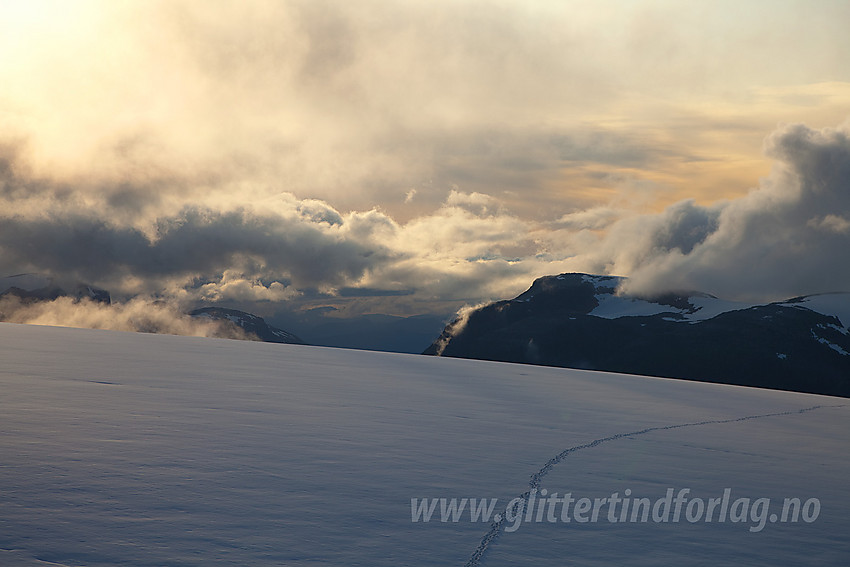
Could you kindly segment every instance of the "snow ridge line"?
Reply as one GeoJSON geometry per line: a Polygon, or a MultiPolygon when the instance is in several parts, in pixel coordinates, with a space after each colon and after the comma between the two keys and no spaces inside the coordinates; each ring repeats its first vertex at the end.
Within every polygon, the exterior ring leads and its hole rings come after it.
{"type": "MultiPolygon", "coordinates": [[[[596,447],[604,443],[624,438],[637,436],[656,431],[662,431],[688,427],[716,424],[723,424],[747,421],[761,418],[801,414],[823,408],[829,408],[846,407],[842,405],[817,405],[802,409],[733,418],[721,420],[708,420],[663,426],[650,427],[640,430],[624,433],[620,433],[594,440],[588,443],[565,449],[547,462],[535,473],[531,475],[529,483],[529,490],[519,495],[522,501],[515,503],[511,510],[515,516],[519,511],[520,506],[524,507],[528,501],[531,491],[538,489],[544,476],[570,454],[585,449],[596,447]]],[[[485,534],[477,548],[473,552],[463,567],[478,567],[491,543],[499,537],[507,516],[507,508],[498,521],[492,522],[489,531],[485,534]]]]}

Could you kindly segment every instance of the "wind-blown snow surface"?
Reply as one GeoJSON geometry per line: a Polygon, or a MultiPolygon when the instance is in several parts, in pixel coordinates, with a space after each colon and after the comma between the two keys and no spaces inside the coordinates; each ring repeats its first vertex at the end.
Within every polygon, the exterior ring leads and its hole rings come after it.
{"type": "Polygon", "coordinates": [[[474,565],[483,549],[482,565],[846,565],[850,556],[850,437],[850,410],[843,399],[702,383],[456,359],[238,341],[0,324],[0,565],[319,565],[323,566],[474,565]],[[668,488],[691,488],[690,497],[714,498],[730,487],[733,497],[772,498],[771,511],[784,497],[819,498],[822,511],[813,523],[769,523],[753,534],[753,522],[697,523],[526,523],[488,543],[489,523],[411,522],[411,497],[500,498],[498,510],[526,490],[534,474],[540,489],[599,499],[629,488],[635,497],[662,498],[668,488]]]}

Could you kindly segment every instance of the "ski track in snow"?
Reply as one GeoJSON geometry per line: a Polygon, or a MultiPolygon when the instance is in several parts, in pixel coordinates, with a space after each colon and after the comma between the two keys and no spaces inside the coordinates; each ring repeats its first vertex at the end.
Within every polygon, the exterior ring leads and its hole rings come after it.
{"type": "MultiPolygon", "coordinates": [[[[585,449],[596,447],[604,443],[624,438],[637,436],[656,431],[663,431],[681,428],[717,424],[726,424],[770,417],[794,415],[825,408],[845,407],[842,405],[826,406],[822,404],[806,408],[767,414],[755,415],[719,420],[709,420],[664,426],[658,426],[630,432],[617,434],[594,440],[588,443],[568,448],[564,450],[551,459],[530,477],[529,490],[519,495],[523,500],[515,504],[511,511],[515,515],[519,510],[520,506],[525,507],[532,491],[539,488],[542,478],[564,459],[572,453],[585,449]]],[[[499,520],[491,523],[490,530],[485,534],[477,548],[473,552],[464,567],[474,567],[479,566],[488,548],[500,535],[507,516],[507,509],[500,516],[499,520]]]]}

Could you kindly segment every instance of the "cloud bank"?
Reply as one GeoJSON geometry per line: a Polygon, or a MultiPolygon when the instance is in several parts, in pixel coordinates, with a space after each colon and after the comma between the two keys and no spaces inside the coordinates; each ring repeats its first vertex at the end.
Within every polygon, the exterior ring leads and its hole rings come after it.
{"type": "Polygon", "coordinates": [[[850,290],[850,263],[846,260],[850,242],[850,129],[846,122],[842,127],[816,130],[800,124],[781,127],[766,139],[765,152],[775,160],[773,172],[745,197],[710,207],[699,206],[690,201],[678,203],[660,214],[626,220],[613,227],[604,245],[613,258],[612,269],[631,275],[630,290],[640,292],[668,289],[703,289],[722,296],[759,299],[788,297],[797,294],[850,290]]]}
{"type": "Polygon", "coordinates": [[[716,2],[698,8],[657,0],[625,5],[621,2],[413,1],[398,3],[301,0],[209,3],[189,0],[122,3],[89,0],[0,2],[0,67],[0,276],[28,272],[50,275],[58,285],[93,284],[110,290],[122,305],[136,298],[184,306],[203,303],[338,307],[338,313],[445,313],[462,305],[517,295],[537,276],[572,271],[631,276],[631,290],[645,294],[690,287],[732,298],[770,298],[850,288],[850,278],[842,255],[849,233],[847,124],[823,129],[846,118],[850,80],[847,2],[822,2],[817,11],[796,0],[777,8],[765,3],[716,2]],[[766,139],[766,160],[758,155],[758,143],[779,120],[807,122],[778,129],[766,139]]]}
{"type": "Polygon", "coordinates": [[[191,317],[177,309],[174,304],[140,298],[117,304],[106,304],[85,299],[78,300],[68,297],[60,297],[50,301],[29,302],[21,301],[18,297],[7,295],[0,298],[0,321],[18,323],[125,331],[250,340],[259,340],[254,336],[248,335],[241,328],[223,321],[191,317]]]}
{"type": "MultiPolygon", "coordinates": [[[[339,300],[359,295],[378,305],[382,300],[420,304],[418,308],[427,312],[429,302],[477,302],[518,292],[537,276],[571,270],[630,276],[629,291],[645,293],[696,288],[729,298],[773,298],[850,288],[850,265],[845,261],[850,237],[850,129],[847,125],[817,130],[801,125],[782,126],[765,140],[766,153],[774,160],[773,172],[745,197],[705,206],[684,199],[659,213],[643,214],[613,207],[588,209],[542,223],[516,217],[494,196],[450,190],[441,205],[431,212],[401,224],[380,209],[342,213],[326,202],[283,194],[263,204],[186,204],[176,213],[150,216],[144,207],[111,198],[109,190],[96,202],[72,186],[19,175],[16,163],[8,157],[0,171],[0,271],[49,273],[56,281],[85,282],[108,288],[116,294],[170,297],[185,302],[339,300]]],[[[120,189],[141,197],[143,190],[123,183],[120,189]]]]}

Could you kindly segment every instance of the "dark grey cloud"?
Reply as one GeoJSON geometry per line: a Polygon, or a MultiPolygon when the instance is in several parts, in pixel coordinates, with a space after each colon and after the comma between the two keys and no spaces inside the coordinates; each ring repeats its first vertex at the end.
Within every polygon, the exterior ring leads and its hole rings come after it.
{"type": "Polygon", "coordinates": [[[662,253],[676,250],[684,254],[689,254],[698,245],[704,242],[706,238],[717,230],[720,212],[718,208],[709,208],[698,206],[691,200],[675,204],[667,209],[663,217],[663,221],[651,236],[653,250],[662,253]]]}
{"type": "Polygon", "coordinates": [[[701,289],[724,296],[758,298],[787,296],[850,289],[850,264],[847,253],[850,241],[850,123],[837,128],[814,129],[799,124],[781,127],[766,140],[766,153],[776,160],[772,173],[745,197],[709,208],[686,202],[675,205],[660,214],[626,220],[611,233],[610,249],[620,246],[628,253],[614,267],[632,275],[633,290],[648,291],[676,288],[701,289]],[[643,234],[645,238],[626,243],[625,235],[643,234]]]}
{"type": "Polygon", "coordinates": [[[127,278],[135,279],[135,290],[158,294],[168,280],[221,279],[226,272],[236,270],[253,280],[280,281],[299,288],[333,288],[356,282],[368,271],[398,255],[370,239],[370,220],[358,219],[355,238],[342,232],[342,215],[325,203],[313,200],[293,201],[275,211],[258,211],[245,208],[216,208],[206,205],[185,205],[175,213],[160,212],[148,219],[144,211],[155,208],[174,183],[184,187],[188,180],[137,180],[132,175],[111,185],[58,182],[28,176],[15,148],[8,145],[0,157],[0,273],[34,272],[47,274],[60,282],[108,285],[118,292],[127,278]]]}
{"type": "Polygon", "coordinates": [[[217,273],[234,268],[287,277],[295,286],[341,285],[358,279],[369,269],[393,257],[389,251],[367,246],[350,239],[338,239],[311,223],[267,215],[260,215],[243,210],[223,212],[199,208],[188,208],[176,215],[157,219],[155,236],[150,237],[135,227],[117,226],[101,218],[79,214],[29,219],[14,217],[0,220],[0,244],[2,268],[7,272],[16,266],[91,282],[114,279],[129,275],[158,281],[165,277],[217,273]]]}
{"type": "MultiPolygon", "coordinates": [[[[819,130],[799,125],[782,127],[766,141],[766,151],[775,161],[774,172],[746,197],[706,207],[688,199],[657,213],[640,215],[609,206],[574,212],[550,223],[533,223],[513,216],[497,197],[451,189],[438,209],[401,225],[379,210],[342,213],[325,201],[282,195],[265,206],[210,200],[198,203],[184,200],[173,210],[160,204],[168,190],[149,180],[128,179],[111,185],[113,199],[96,199],[104,191],[30,177],[9,157],[0,171],[4,206],[0,213],[0,273],[39,272],[73,283],[84,281],[124,294],[169,295],[192,301],[302,301],[305,306],[349,303],[362,312],[374,312],[383,306],[399,312],[428,311],[431,304],[445,311],[447,302],[470,303],[518,294],[536,276],[573,270],[630,275],[632,290],[646,293],[676,289],[699,289],[727,297],[782,297],[850,288],[850,268],[845,256],[850,243],[850,145],[847,126],[819,130]]],[[[175,181],[182,187],[191,187],[192,178],[175,181]]]]}
{"type": "Polygon", "coordinates": [[[422,311],[429,311],[428,302],[463,302],[481,295],[496,296],[502,277],[527,271],[527,266],[515,266],[503,259],[500,249],[515,248],[529,227],[503,210],[498,200],[483,194],[450,191],[437,210],[403,226],[377,209],[342,214],[327,202],[284,194],[264,202],[235,206],[235,199],[191,201],[193,178],[148,177],[137,180],[134,171],[110,184],[82,179],[76,184],[36,178],[11,157],[5,160],[0,182],[13,189],[0,196],[0,273],[34,272],[51,276],[58,285],[94,284],[109,289],[117,297],[140,295],[177,298],[182,301],[282,301],[300,298],[306,306],[318,301],[358,302],[357,310],[374,311],[378,302],[404,312],[403,299],[419,301],[422,311]],[[179,206],[172,212],[168,202],[171,185],[190,189],[173,202],[179,206]]]}
{"type": "Polygon", "coordinates": [[[391,290],[368,288],[343,288],[339,290],[339,295],[342,297],[387,297],[406,296],[413,295],[414,291],[412,290],[391,290]]]}
{"type": "Polygon", "coordinates": [[[333,294],[367,313],[386,307],[403,310],[516,295],[536,276],[570,270],[618,272],[650,287],[676,285],[748,293],[790,288],[845,287],[835,256],[844,244],[850,215],[835,180],[846,180],[846,134],[792,127],[774,136],[768,145],[778,169],[750,198],[708,207],[687,200],[655,216],[635,213],[653,205],[651,192],[679,190],[698,160],[704,176],[689,196],[708,202],[713,178],[732,178],[722,167],[750,159],[750,144],[788,108],[775,102],[789,93],[816,95],[827,108],[815,120],[834,120],[848,86],[816,82],[846,80],[848,65],[838,65],[850,36],[841,28],[848,8],[839,1],[811,12],[805,41],[788,42],[776,22],[796,23],[795,11],[756,6],[731,28],[723,11],[674,7],[670,3],[578,5],[557,2],[414,0],[403,2],[319,0],[260,0],[243,2],[162,1],[102,4],[80,10],[70,28],[87,31],[78,43],[11,23],[0,44],[20,56],[0,68],[0,114],[6,143],[0,146],[0,275],[34,270],[138,294],[174,294],[204,301],[325,301],[333,294]],[[753,41],[767,31],[770,42],[753,41]]]}

